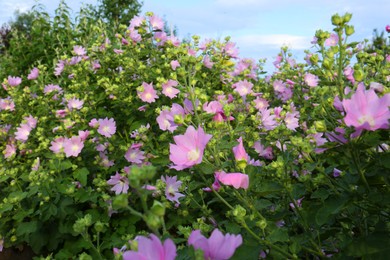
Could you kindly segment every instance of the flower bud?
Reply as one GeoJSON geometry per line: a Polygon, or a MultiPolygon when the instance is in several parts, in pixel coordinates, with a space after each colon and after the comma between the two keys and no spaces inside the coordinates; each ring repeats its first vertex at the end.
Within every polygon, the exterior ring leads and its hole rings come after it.
{"type": "Polygon", "coordinates": [[[353,34],[355,32],[354,28],[355,27],[351,25],[347,25],[345,28],[345,32],[347,36],[349,36],[353,34]]]}
{"type": "Polygon", "coordinates": [[[327,130],[325,121],[321,120],[323,121],[315,121],[314,123],[315,129],[319,132],[326,132],[327,130]]]}
{"type": "Polygon", "coordinates": [[[343,20],[339,15],[340,14],[336,14],[332,16],[331,19],[333,25],[338,26],[342,24],[343,20]]]}
{"type": "Polygon", "coordinates": [[[352,14],[351,13],[347,13],[342,17],[343,19],[343,21],[344,23],[348,23],[351,19],[352,18],[352,14]]]}
{"type": "Polygon", "coordinates": [[[156,200],[155,199],[151,208],[151,212],[155,215],[161,217],[163,217],[165,214],[165,209],[164,205],[160,202],[156,200]]]}

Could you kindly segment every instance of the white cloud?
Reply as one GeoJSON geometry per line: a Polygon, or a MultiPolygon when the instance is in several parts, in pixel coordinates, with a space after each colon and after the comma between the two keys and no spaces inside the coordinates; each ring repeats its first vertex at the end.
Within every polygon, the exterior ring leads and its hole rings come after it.
{"type": "Polygon", "coordinates": [[[237,44],[243,48],[249,48],[261,45],[265,46],[264,45],[274,49],[279,49],[283,46],[287,46],[291,49],[296,50],[301,50],[310,48],[311,44],[310,45],[311,38],[306,36],[302,36],[285,34],[258,35],[253,34],[251,35],[244,35],[233,38],[237,43],[237,44]]]}

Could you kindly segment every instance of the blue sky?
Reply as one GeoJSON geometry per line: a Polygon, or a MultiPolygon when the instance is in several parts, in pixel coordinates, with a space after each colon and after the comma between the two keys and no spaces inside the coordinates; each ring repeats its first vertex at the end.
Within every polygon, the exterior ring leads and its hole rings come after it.
{"type": "MultiPolygon", "coordinates": [[[[267,58],[270,64],[282,46],[287,44],[291,49],[296,59],[302,60],[304,49],[309,49],[311,39],[317,29],[332,30],[330,19],[334,13],[344,14],[346,12],[354,13],[351,22],[355,27],[354,40],[371,39],[373,30],[376,28],[380,31],[384,30],[385,25],[390,24],[390,1],[384,0],[260,0],[144,0],[143,12],[151,11],[164,18],[171,26],[177,26],[179,37],[184,38],[195,34],[205,38],[222,39],[226,36],[230,36],[240,51],[240,56],[253,59],[267,58]]],[[[24,11],[34,5],[35,0],[0,0],[0,24],[9,20],[16,9],[24,11]]],[[[50,14],[58,6],[59,0],[41,0],[40,2],[45,5],[50,14]]],[[[81,5],[80,0],[67,0],[66,2],[76,13],[81,5]]],[[[82,3],[96,4],[97,0],[83,0],[82,3]]]]}

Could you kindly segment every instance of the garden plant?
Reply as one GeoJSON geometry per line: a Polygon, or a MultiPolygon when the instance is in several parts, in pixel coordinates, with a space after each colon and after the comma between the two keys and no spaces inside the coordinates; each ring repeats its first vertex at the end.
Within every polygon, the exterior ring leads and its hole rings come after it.
{"type": "Polygon", "coordinates": [[[354,32],[349,13],[332,16],[333,31],[317,31],[304,62],[295,61],[287,48],[282,48],[274,63],[277,72],[266,76],[262,70],[263,63],[239,56],[238,48],[228,37],[220,41],[193,36],[188,40],[179,40],[175,35],[164,30],[164,21],[157,14],[147,13],[143,16],[135,16],[128,25],[118,25],[118,31],[108,33],[104,26],[88,22],[88,38],[79,37],[68,41],[70,48],[57,47],[54,64],[49,62],[29,64],[29,73],[7,75],[2,81],[0,94],[0,251],[10,248],[32,248],[36,259],[321,259],[332,257],[338,259],[386,259],[390,252],[390,156],[389,152],[390,56],[388,45],[380,49],[371,48],[368,41],[350,42],[349,38],[354,32]]]}

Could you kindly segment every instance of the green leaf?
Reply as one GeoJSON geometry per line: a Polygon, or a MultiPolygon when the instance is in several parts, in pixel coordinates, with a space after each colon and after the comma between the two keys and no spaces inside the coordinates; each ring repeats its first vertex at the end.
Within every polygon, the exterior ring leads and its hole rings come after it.
{"type": "Polygon", "coordinates": [[[365,258],[369,255],[377,255],[378,258],[374,259],[388,259],[390,252],[390,240],[388,234],[384,233],[374,233],[368,236],[359,238],[351,242],[351,243],[347,248],[347,255],[355,257],[361,257],[365,258]]]}
{"type": "Polygon", "coordinates": [[[16,235],[18,236],[22,236],[22,235],[31,233],[35,232],[38,228],[38,222],[36,221],[32,221],[30,222],[26,222],[20,223],[16,230],[16,235]]]}
{"type": "Polygon", "coordinates": [[[275,229],[274,229],[268,237],[268,238],[270,241],[271,242],[285,242],[289,241],[289,236],[287,230],[282,228],[277,228],[275,229]]]}
{"type": "Polygon", "coordinates": [[[0,213],[3,213],[12,209],[13,207],[13,205],[11,204],[1,204],[0,209],[0,213]]]}
{"type": "Polygon", "coordinates": [[[339,213],[340,211],[344,206],[347,201],[347,197],[336,197],[332,196],[325,201],[323,206],[319,209],[316,215],[316,223],[321,226],[327,222],[331,216],[332,215],[339,213]]]}
{"type": "Polygon", "coordinates": [[[312,192],[311,198],[314,199],[319,199],[323,201],[329,197],[330,193],[330,191],[326,189],[321,188],[317,190],[313,193],[312,192]]]}
{"type": "Polygon", "coordinates": [[[75,179],[79,181],[83,187],[87,185],[87,178],[89,173],[88,169],[84,167],[84,168],[77,169],[73,174],[75,179]]]}
{"type": "Polygon", "coordinates": [[[260,196],[263,196],[274,193],[278,193],[282,191],[284,189],[283,186],[276,182],[270,181],[266,181],[264,182],[258,182],[254,184],[256,191],[257,192],[258,192],[260,196]]]}

